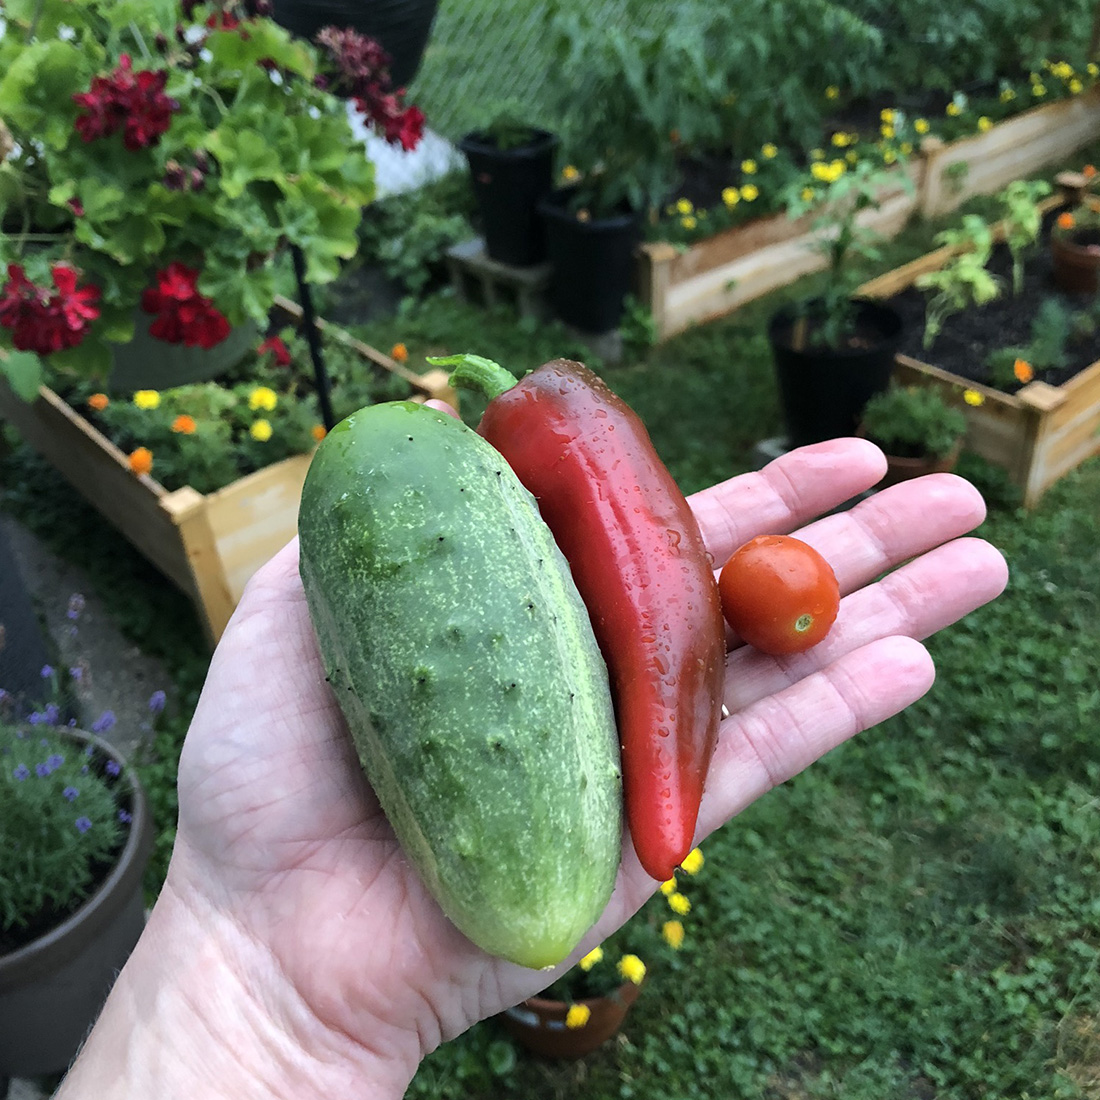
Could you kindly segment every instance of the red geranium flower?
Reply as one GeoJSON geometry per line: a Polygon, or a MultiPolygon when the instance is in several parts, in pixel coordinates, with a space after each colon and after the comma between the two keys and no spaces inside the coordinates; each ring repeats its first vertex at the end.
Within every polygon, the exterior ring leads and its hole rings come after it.
{"type": "Polygon", "coordinates": [[[256,350],[259,356],[269,352],[273,353],[276,365],[283,367],[291,365],[292,359],[291,355],[283,340],[278,335],[263,340],[256,350]]]}
{"type": "Polygon", "coordinates": [[[123,130],[125,147],[131,151],[154,145],[169,126],[172,112],[179,108],[178,102],[164,94],[167,78],[167,70],[133,72],[130,55],[122,54],[118,66],[109,77],[96,76],[92,80],[89,92],[73,95],[74,101],[84,109],[74,122],[77,131],[86,143],[123,130]]]}
{"type": "Polygon", "coordinates": [[[197,288],[198,270],[189,268],[178,262],[174,262],[167,268],[157,273],[157,285],[144,291],[141,304],[144,311],[156,315],[149,329],[151,335],[167,342],[210,349],[229,336],[230,328],[228,320],[213,304],[211,299],[202,295],[197,288]]]}
{"type": "Polygon", "coordinates": [[[22,265],[12,264],[8,267],[8,281],[0,291],[0,325],[12,330],[14,347],[44,355],[76,346],[84,339],[89,325],[101,315],[94,303],[100,298],[100,290],[92,285],[77,287],[77,271],[67,264],[56,264],[51,269],[55,289],[51,291],[37,286],[28,279],[22,265]]]}

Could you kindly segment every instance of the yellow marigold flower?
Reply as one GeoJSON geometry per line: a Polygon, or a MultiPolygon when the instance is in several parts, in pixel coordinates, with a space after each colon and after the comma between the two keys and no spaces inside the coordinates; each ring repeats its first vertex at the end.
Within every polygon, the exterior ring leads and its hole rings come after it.
{"type": "Polygon", "coordinates": [[[1033,368],[1029,362],[1021,358],[1017,358],[1014,362],[1013,369],[1013,373],[1017,380],[1023,384],[1030,382],[1034,376],[1033,368]]]}
{"type": "Polygon", "coordinates": [[[269,440],[273,434],[273,430],[269,421],[265,419],[258,419],[250,426],[250,434],[252,438],[260,442],[265,442],[269,440]]]}
{"type": "Polygon", "coordinates": [[[1072,77],[1074,71],[1071,65],[1067,62],[1063,61],[1050,65],[1050,72],[1056,77],[1063,80],[1067,80],[1072,77]]]}
{"type": "Polygon", "coordinates": [[[150,410],[155,409],[160,405],[161,397],[158,391],[154,390],[139,390],[134,393],[133,398],[133,403],[139,408],[145,410],[150,410]]]}
{"type": "Polygon", "coordinates": [[[921,117],[914,120],[913,126],[916,133],[923,135],[928,133],[930,129],[930,124],[928,120],[922,117],[921,117]]]}
{"type": "Polygon", "coordinates": [[[563,167],[561,174],[562,179],[567,182],[572,182],[580,178],[581,173],[574,165],[567,165],[563,167]]]}
{"type": "Polygon", "coordinates": [[[950,116],[958,116],[961,112],[961,108],[959,104],[953,101],[946,105],[945,113],[950,116]]]}
{"type": "Polygon", "coordinates": [[[688,230],[692,230],[696,228],[697,222],[696,217],[688,215],[681,218],[681,224],[684,229],[688,230]]]}
{"type": "Polygon", "coordinates": [[[325,438],[327,431],[323,424],[315,424],[311,429],[311,436],[316,442],[320,442],[325,438]]]}
{"type": "Polygon", "coordinates": [[[966,389],[963,393],[963,399],[965,403],[973,407],[981,406],[984,402],[984,397],[979,391],[972,389],[966,389]]]}
{"type": "Polygon", "coordinates": [[[836,147],[841,148],[845,147],[851,142],[848,134],[839,130],[831,135],[831,144],[836,147]]]}
{"type": "Polygon", "coordinates": [[[179,414],[173,421],[171,425],[171,430],[177,433],[190,435],[194,433],[197,427],[195,419],[191,416],[186,414],[179,414]]]}
{"type": "Polygon", "coordinates": [[[814,179],[823,182],[828,182],[829,174],[829,166],[822,162],[814,162],[811,166],[811,174],[814,179]]]}
{"type": "Polygon", "coordinates": [[[675,877],[673,877],[661,883],[660,888],[660,892],[667,897],[676,892],[677,884],[675,877]]]}
{"type": "Polygon", "coordinates": [[[674,893],[668,897],[669,907],[676,913],[681,916],[686,915],[691,909],[691,904],[688,898],[684,895],[680,893],[674,893]]]}
{"type": "Polygon", "coordinates": [[[800,196],[803,202],[811,202],[816,198],[816,193],[814,189],[810,187],[804,187],[800,193],[800,196]]]}
{"type": "Polygon", "coordinates": [[[153,456],[151,451],[145,447],[139,447],[129,454],[129,467],[134,474],[139,476],[149,474],[153,465],[153,456]]]}
{"type": "Polygon", "coordinates": [[[978,131],[983,133],[988,132],[994,125],[992,120],[987,116],[980,116],[977,122],[978,131]]]}
{"type": "Polygon", "coordinates": [[[662,935],[666,942],[675,950],[679,950],[683,943],[684,937],[684,928],[682,922],[674,919],[665,922],[662,926],[662,935]]]}
{"type": "Polygon", "coordinates": [[[823,149],[819,148],[815,148],[811,151],[810,156],[812,161],[820,161],[824,159],[825,153],[823,149]]]}
{"type": "Polygon", "coordinates": [[[682,215],[687,215],[692,213],[694,209],[692,202],[686,198],[681,198],[677,200],[676,205],[677,212],[682,215]]]}
{"type": "Polygon", "coordinates": [[[740,192],[742,198],[747,202],[753,202],[759,195],[759,191],[758,187],[752,184],[746,184],[741,187],[740,192]]]}
{"type": "Polygon", "coordinates": [[[575,1003],[570,1005],[567,1011],[565,1022],[566,1027],[570,1029],[579,1029],[585,1026],[590,1019],[591,1011],[587,1005],[575,1003]]]}
{"type": "Polygon", "coordinates": [[[1086,71],[1089,76],[1094,78],[1100,75],[1100,65],[1094,62],[1089,62],[1086,67],[1086,71]]]}
{"type": "Polygon", "coordinates": [[[99,392],[91,395],[87,401],[88,406],[94,410],[101,411],[107,407],[109,403],[109,398],[105,393],[99,392]]]}
{"type": "Polygon", "coordinates": [[[890,139],[894,138],[896,134],[895,126],[888,124],[884,124],[880,126],[880,132],[883,138],[890,139]]]}
{"type": "Polygon", "coordinates": [[[276,407],[277,401],[277,394],[271,389],[265,386],[261,386],[253,389],[249,397],[249,408],[254,411],[257,410],[272,411],[276,407]]]}
{"type": "Polygon", "coordinates": [[[681,864],[682,869],[689,875],[695,875],[702,867],[704,863],[704,857],[700,848],[696,847],[690,851],[681,864]]]}
{"type": "Polygon", "coordinates": [[[858,160],[858,153],[854,150],[850,150],[845,154],[845,159],[848,164],[855,165],[858,160]]]}
{"type": "Polygon", "coordinates": [[[604,958],[604,952],[602,946],[596,946],[579,960],[578,965],[582,970],[587,972],[604,958]]]}
{"type": "Polygon", "coordinates": [[[885,108],[880,111],[880,121],[886,123],[893,123],[895,120],[895,111],[890,108],[885,108]]]}
{"type": "Polygon", "coordinates": [[[899,147],[900,152],[904,155],[907,156],[911,154],[913,150],[913,146],[911,142],[902,142],[899,147]]]}
{"type": "Polygon", "coordinates": [[[761,155],[766,159],[773,159],[778,153],[778,149],[775,144],[768,142],[761,147],[761,155]]]}
{"type": "Polygon", "coordinates": [[[409,354],[405,343],[398,342],[393,345],[390,352],[391,358],[400,363],[404,363],[408,360],[409,354]]]}
{"type": "Polygon", "coordinates": [[[646,973],[646,966],[638,956],[632,954],[628,954],[619,959],[618,970],[623,978],[632,982],[636,985],[640,985],[646,973]]]}
{"type": "Polygon", "coordinates": [[[892,164],[896,162],[897,158],[897,154],[895,150],[887,148],[883,152],[883,160],[885,164],[892,164]]]}
{"type": "Polygon", "coordinates": [[[1016,91],[1008,86],[1001,91],[999,99],[1003,102],[1010,102],[1016,98],[1016,91]]]}
{"type": "Polygon", "coordinates": [[[1082,82],[1079,78],[1073,77],[1068,84],[1068,89],[1072,95],[1079,95],[1083,90],[1084,87],[1082,82]]]}
{"type": "Polygon", "coordinates": [[[839,96],[839,88],[835,85],[830,85],[825,90],[825,97],[829,100],[836,100],[839,96]]]}
{"type": "Polygon", "coordinates": [[[755,174],[758,169],[757,162],[750,158],[742,161],[741,164],[741,170],[743,174],[750,175],[755,174]]]}
{"type": "Polygon", "coordinates": [[[1036,97],[1043,97],[1046,93],[1045,85],[1040,82],[1037,82],[1032,85],[1032,94],[1036,97]]]}
{"type": "Polygon", "coordinates": [[[737,188],[733,187],[725,187],[721,194],[723,203],[728,207],[734,207],[740,200],[740,194],[737,188]]]}

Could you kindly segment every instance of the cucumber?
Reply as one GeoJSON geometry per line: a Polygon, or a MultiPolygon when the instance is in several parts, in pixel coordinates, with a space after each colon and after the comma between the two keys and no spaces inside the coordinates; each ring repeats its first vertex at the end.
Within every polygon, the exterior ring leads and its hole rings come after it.
{"type": "Polygon", "coordinates": [[[619,863],[622,821],[618,742],[607,675],[584,604],[535,502],[496,450],[459,420],[413,402],[391,402],[362,409],[334,427],[320,445],[308,470],[299,511],[301,575],[327,674],[354,738],[360,761],[405,852],[450,920],[480,948],[524,966],[541,969],[562,962],[600,915],[610,896],[619,863]]]}

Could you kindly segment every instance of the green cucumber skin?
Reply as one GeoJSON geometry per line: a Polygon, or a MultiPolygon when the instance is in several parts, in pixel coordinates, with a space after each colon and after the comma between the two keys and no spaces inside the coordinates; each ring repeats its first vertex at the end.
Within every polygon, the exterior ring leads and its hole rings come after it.
{"type": "Polygon", "coordinates": [[[622,821],[618,742],[606,670],[569,568],[530,496],[495,449],[457,419],[413,402],[393,402],[365,408],[337,425],[321,443],[308,471],[299,512],[301,575],[328,676],[356,743],[360,761],[406,854],[453,923],[483,950],[534,969],[555,965],[568,955],[606,907],[619,865],[622,821]]]}

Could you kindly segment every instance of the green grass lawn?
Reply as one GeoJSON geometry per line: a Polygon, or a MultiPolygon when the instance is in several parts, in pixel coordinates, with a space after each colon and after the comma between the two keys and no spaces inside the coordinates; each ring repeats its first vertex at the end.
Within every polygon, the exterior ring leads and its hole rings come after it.
{"type": "MultiPolygon", "coordinates": [[[[520,1053],[491,1020],[431,1056],[412,1085],[411,1097],[642,1098],[726,1097],[953,1100],[1096,1097],[1100,1092],[1100,466],[1096,459],[1061,481],[1032,513],[1022,512],[997,471],[971,460],[963,468],[990,495],[991,514],[980,532],[1007,555],[1012,577],[1006,595],[929,642],[940,673],[931,693],[903,714],[868,732],[753,806],[705,844],[706,866],[693,885],[687,941],[674,966],[652,973],[621,1037],[578,1065],[544,1063],[520,1053]]],[[[639,410],[672,472],[687,492],[749,468],[753,444],[780,427],[763,320],[790,289],[613,366],[598,363],[610,384],[639,410]]],[[[176,593],[19,443],[10,441],[0,463],[3,505],[50,539],[61,552],[86,565],[130,636],[166,660],[179,685],[182,713],[167,724],[160,762],[146,771],[163,832],[158,872],[172,837],[174,756],[208,660],[194,616],[176,593]]],[[[406,341],[414,359],[440,351],[475,350],[522,371],[554,355],[587,355],[558,328],[519,321],[505,309],[484,313],[441,295],[359,332],[380,347],[406,341]]],[[[932,228],[917,226],[891,245],[882,267],[924,251],[932,228]]]]}

